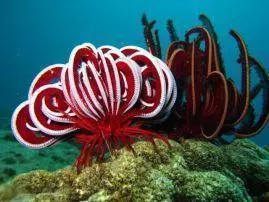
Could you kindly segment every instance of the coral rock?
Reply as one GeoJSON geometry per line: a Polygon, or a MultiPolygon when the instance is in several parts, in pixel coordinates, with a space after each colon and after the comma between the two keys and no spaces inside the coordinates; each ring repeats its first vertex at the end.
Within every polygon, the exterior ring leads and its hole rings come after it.
{"type": "Polygon", "coordinates": [[[181,143],[170,141],[172,148],[169,149],[165,143],[156,140],[157,150],[148,142],[138,142],[133,145],[136,154],[135,156],[130,152],[125,149],[121,149],[115,152],[112,157],[106,159],[105,163],[95,164],[86,168],[79,174],[76,173],[74,168],[70,167],[53,172],[43,171],[39,170],[17,176],[11,181],[5,184],[0,187],[0,201],[18,200],[26,197],[31,201],[55,201],[59,202],[74,201],[229,201],[240,201],[263,200],[267,197],[268,193],[269,175],[269,153],[248,140],[237,140],[229,145],[217,146],[211,143],[198,140],[185,140],[181,143]]]}

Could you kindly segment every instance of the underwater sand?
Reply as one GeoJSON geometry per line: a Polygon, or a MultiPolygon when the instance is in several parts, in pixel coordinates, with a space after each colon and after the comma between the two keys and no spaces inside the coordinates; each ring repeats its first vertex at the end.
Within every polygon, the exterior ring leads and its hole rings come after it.
{"type": "Polygon", "coordinates": [[[79,151],[77,147],[73,144],[65,142],[59,144],[55,147],[46,148],[42,150],[31,150],[26,148],[17,142],[13,136],[11,130],[0,130],[0,184],[6,181],[16,175],[34,170],[41,169],[52,171],[62,168],[73,163],[77,156],[79,151]]]}

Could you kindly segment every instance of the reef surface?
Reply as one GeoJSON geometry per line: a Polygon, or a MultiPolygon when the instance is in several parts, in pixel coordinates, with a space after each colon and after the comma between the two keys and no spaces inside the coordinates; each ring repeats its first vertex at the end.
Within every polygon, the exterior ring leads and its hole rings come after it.
{"type": "Polygon", "coordinates": [[[170,149],[160,141],[156,140],[157,152],[149,142],[138,142],[133,145],[136,152],[135,156],[124,148],[115,152],[113,156],[106,158],[105,162],[99,164],[95,164],[85,169],[78,175],[75,169],[70,166],[56,171],[51,172],[43,170],[38,170],[18,175],[8,182],[0,186],[0,202],[10,201],[15,202],[32,201],[36,202],[43,201],[55,201],[59,202],[76,201],[229,201],[265,201],[269,199],[269,151],[265,149],[261,148],[251,141],[246,139],[239,139],[228,145],[217,146],[209,142],[191,139],[178,143],[170,140],[172,146],[170,149]]]}
{"type": "Polygon", "coordinates": [[[43,169],[49,171],[54,171],[72,164],[78,155],[79,153],[79,149],[77,145],[72,142],[64,142],[60,144],[56,147],[52,147],[40,150],[31,150],[23,146],[17,142],[9,129],[10,126],[0,130],[0,143],[1,147],[0,152],[0,184],[1,184],[12,178],[17,175],[34,170],[43,169]]]}

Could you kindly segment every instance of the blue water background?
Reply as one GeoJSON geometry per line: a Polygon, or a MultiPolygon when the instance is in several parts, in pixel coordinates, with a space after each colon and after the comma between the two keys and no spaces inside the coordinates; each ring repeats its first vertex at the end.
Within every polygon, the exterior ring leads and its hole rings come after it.
{"type": "MultiPolygon", "coordinates": [[[[269,61],[269,13],[269,0],[228,0],[224,1],[208,0],[180,0],[168,1],[152,0],[144,1],[140,0],[132,1],[117,0],[113,1],[100,0],[96,1],[86,0],[74,1],[66,0],[54,1],[28,0],[20,1],[10,0],[0,2],[0,66],[1,70],[0,77],[0,122],[9,122],[11,113],[17,105],[27,98],[28,89],[33,78],[46,66],[57,63],[66,63],[71,51],[75,46],[85,42],[93,43],[97,47],[101,45],[112,45],[118,47],[126,45],[136,45],[145,47],[140,18],[143,12],[148,14],[149,19],[156,19],[164,54],[166,47],[170,41],[165,26],[167,18],[173,19],[178,33],[181,38],[187,30],[199,24],[198,15],[203,12],[212,20],[219,37],[228,74],[240,85],[241,68],[236,62],[238,51],[235,41],[228,33],[231,27],[239,32],[247,43],[250,53],[265,65],[268,73],[269,61]]],[[[269,144],[269,126],[259,135],[253,139],[261,145],[269,144]]],[[[259,112],[261,107],[259,100],[254,108],[259,112]]],[[[258,80],[254,79],[253,83],[258,80]]]]}

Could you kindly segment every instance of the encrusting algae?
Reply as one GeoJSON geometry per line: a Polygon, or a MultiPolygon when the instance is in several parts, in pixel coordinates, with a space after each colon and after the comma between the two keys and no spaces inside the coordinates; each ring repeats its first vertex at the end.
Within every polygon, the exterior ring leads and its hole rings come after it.
{"type": "Polygon", "coordinates": [[[55,201],[59,202],[76,201],[229,201],[249,201],[256,200],[260,201],[265,200],[269,190],[269,152],[257,146],[249,140],[236,140],[229,145],[217,146],[209,142],[194,139],[192,140],[185,140],[180,143],[170,141],[172,148],[168,148],[162,141],[156,140],[157,150],[148,142],[138,142],[133,145],[137,155],[135,156],[124,148],[115,152],[113,158],[107,158],[105,162],[87,167],[79,174],[71,166],[51,173],[43,170],[34,171],[17,176],[11,181],[0,187],[0,201],[55,201]]]}

